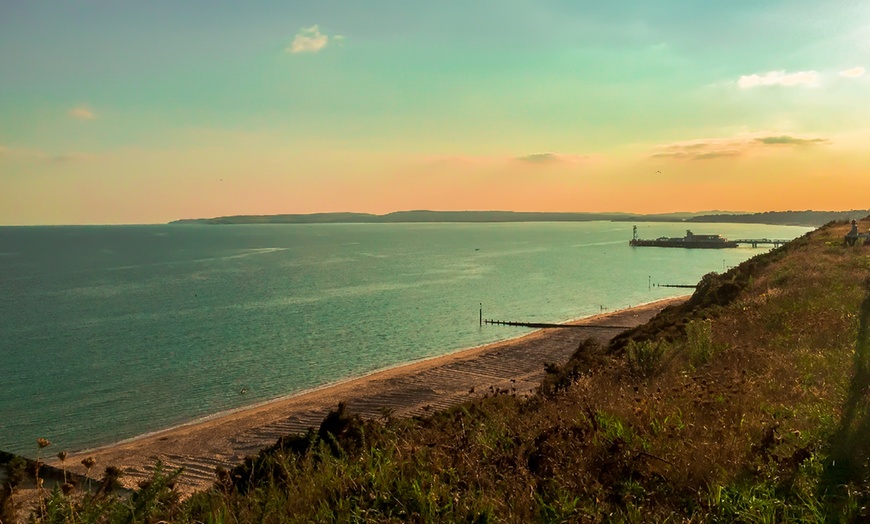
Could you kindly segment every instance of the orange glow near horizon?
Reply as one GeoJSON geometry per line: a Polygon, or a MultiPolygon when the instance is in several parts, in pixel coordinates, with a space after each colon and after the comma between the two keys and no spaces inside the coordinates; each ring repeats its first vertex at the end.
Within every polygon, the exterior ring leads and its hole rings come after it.
{"type": "MultiPolygon", "coordinates": [[[[402,155],[395,161],[388,155],[340,155],[312,163],[274,151],[238,153],[207,150],[191,153],[180,150],[157,154],[138,151],[76,162],[44,163],[40,172],[25,179],[31,187],[38,187],[42,209],[28,208],[21,199],[9,199],[3,206],[8,214],[21,217],[20,223],[161,223],[177,219],[249,214],[263,215],[291,213],[362,212],[378,214],[415,209],[442,210],[501,210],[551,212],[625,212],[647,214],[677,212],[730,211],[841,210],[866,208],[870,177],[862,177],[861,158],[820,149],[816,150],[776,150],[768,156],[703,160],[657,159],[635,154],[633,162],[603,155],[590,158],[536,156],[532,162],[511,157],[446,157],[442,159],[402,155]],[[179,165],[184,166],[184,176],[177,175],[179,165]]],[[[6,195],[15,194],[14,184],[6,195]]]]}

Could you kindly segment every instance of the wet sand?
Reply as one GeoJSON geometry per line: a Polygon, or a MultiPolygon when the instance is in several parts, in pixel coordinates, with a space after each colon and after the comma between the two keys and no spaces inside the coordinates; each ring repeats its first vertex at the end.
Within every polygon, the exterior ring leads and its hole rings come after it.
{"type": "MultiPolygon", "coordinates": [[[[533,392],[544,376],[544,362],[565,362],[583,339],[593,337],[605,342],[623,330],[646,322],[665,306],[682,301],[687,297],[679,297],[574,321],[569,324],[580,326],[616,326],[620,327],[554,328],[542,329],[522,337],[405,365],[283,399],[272,401],[205,420],[154,433],[131,440],[70,456],[66,461],[68,469],[84,475],[81,459],[92,455],[98,464],[91,472],[96,477],[110,464],[119,468],[125,473],[122,481],[128,487],[135,487],[140,480],[149,477],[157,460],[172,468],[185,468],[179,483],[185,491],[202,489],[212,485],[216,466],[231,468],[284,435],[306,431],[310,427],[318,427],[324,416],[340,402],[346,402],[349,410],[365,417],[378,418],[388,411],[394,416],[405,417],[425,414],[452,406],[497,388],[523,394],[533,392]]],[[[485,329],[512,330],[517,328],[486,325],[485,329]]]]}

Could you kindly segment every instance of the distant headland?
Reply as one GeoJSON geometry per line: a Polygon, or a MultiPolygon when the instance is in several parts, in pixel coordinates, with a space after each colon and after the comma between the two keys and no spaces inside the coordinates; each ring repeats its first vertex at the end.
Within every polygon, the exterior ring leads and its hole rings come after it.
{"type": "Polygon", "coordinates": [[[239,215],[210,218],[183,219],[170,222],[170,224],[196,224],[213,225],[236,224],[316,224],[339,223],[407,223],[448,222],[453,223],[526,222],[636,221],[711,223],[747,223],[817,227],[832,221],[864,217],[870,215],[870,210],[830,211],[781,211],[757,213],[675,213],[657,214],[605,213],[537,212],[489,211],[442,211],[415,210],[394,212],[382,215],[350,212],[298,214],[256,215],[239,215]]]}

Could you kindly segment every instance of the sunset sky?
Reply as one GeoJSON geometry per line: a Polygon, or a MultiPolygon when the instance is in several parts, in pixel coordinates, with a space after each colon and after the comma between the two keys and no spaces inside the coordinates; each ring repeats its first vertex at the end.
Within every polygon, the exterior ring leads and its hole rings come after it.
{"type": "Polygon", "coordinates": [[[870,59],[870,3],[866,0],[808,1],[704,1],[382,0],[252,1],[2,0],[0,4],[0,224],[159,223],[175,219],[226,215],[347,211],[381,213],[402,210],[626,211],[643,213],[713,210],[750,211],[801,209],[836,210],[870,208],[870,59]]]}

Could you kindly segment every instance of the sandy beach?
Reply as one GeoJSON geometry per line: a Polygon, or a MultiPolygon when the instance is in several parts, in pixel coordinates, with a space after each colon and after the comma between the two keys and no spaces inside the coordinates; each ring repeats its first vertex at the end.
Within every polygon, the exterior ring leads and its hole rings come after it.
{"type": "MultiPolygon", "coordinates": [[[[69,469],[84,474],[81,459],[94,456],[98,464],[91,473],[96,476],[112,464],[124,472],[122,480],[127,487],[133,487],[150,473],[158,460],[171,468],[185,468],[180,482],[185,491],[204,489],[212,484],[216,466],[232,467],[264,447],[271,445],[281,436],[317,427],[326,414],[340,402],[346,402],[349,409],[365,417],[381,417],[386,410],[398,417],[422,415],[454,405],[497,388],[527,395],[536,388],[543,376],[544,362],[564,362],[584,338],[593,337],[605,342],[624,329],[646,322],[667,305],[683,301],[687,297],[678,297],[578,320],[569,324],[582,327],[541,329],[523,337],[458,352],[385,370],[359,378],[151,434],[109,446],[76,454],[65,461],[69,469]]],[[[483,329],[513,330],[518,328],[501,326],[487,326],[483,329]]]]}

